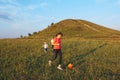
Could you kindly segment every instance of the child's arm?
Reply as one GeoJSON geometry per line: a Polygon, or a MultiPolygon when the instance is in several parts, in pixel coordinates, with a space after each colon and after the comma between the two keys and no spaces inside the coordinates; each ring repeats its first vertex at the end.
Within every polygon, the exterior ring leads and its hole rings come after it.
{"type": "Polygon", "coordinates": [[[53,44],[56,45],[61,45],[59,44],[53,44]]]}

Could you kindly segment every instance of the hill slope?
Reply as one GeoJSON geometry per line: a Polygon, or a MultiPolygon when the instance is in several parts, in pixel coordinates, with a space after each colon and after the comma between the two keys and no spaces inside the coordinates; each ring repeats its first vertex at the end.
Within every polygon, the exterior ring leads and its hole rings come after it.
{"type": "Polygon", "coordinates": [[[65,37],[73,37],[88,38],[120,38],[120,31],[110,29],[96,24],[88,21],[82,20],[67,19],[62,21],[61,21],[53,25],[52,25],[45,29],[41,31],[40,31],[36,34],[31,37],[34,38],[45,38],[49,36],[49,37],[53,37],[57,32],[63,32],[65,37]]]}

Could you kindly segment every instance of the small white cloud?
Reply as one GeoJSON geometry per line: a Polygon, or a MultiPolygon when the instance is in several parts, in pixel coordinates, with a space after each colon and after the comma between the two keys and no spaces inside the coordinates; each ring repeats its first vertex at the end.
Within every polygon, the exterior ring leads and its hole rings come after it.
{"type": "Polygon", "coordinates": [[[57,2],[61,2],[63,0],[56,0],[57,2]]]}
{"type": "Polygon", "coordinates": [[[104,3],[110,0],[95,0],[95,2],[99,4],[100,3],[104,3]]]}
{"type": "Polygon", "coordinates": [[[19,5],[16,0],[0,0],[0,2],[7,4],[15,5],[19,5]]]}
{"type": "Polygon", "coordinates": [[[33,10],[37,8],[38,7],[34,5],[30,5],[27,7],[29,10],[33,10]]]}
{"type": "Polygon", "coordinates": [[[120,0],[118,0],[117,3],[119,6],[120,4],[120,0]]]}
{"type": "Polygon", "coordinates": [[[113,21],[118,18],[117,16],[113,15],[109,17],[108,16],[108,20],[113,21]]]}
{"type": "Polygon", "coordinates": [[[12,21],[12,18],[10,18],[9,14],[1,14],[0,12],[0,20],[2,20],[7,21],[5,20],[9,21],[12,21]]]}
{"type": "Polygon", "coordinates": [[[40,7],[44,7],[48,6],[48,3],[46,2],[44,2],[40,4],[40,7]]]}
{"type": "Polygon", "coordinates": [[[0,8],[0,10],[4,10],[8,8],[6,7],[1,5],[0,8]]]}
{"type": "Polygon", "coordinates": [[[38,8],[43,8],[49,5],[47,4],[49,3],[43,2],[39,4],[36,4],[38,5],[32,4],[27,6],[26,9],[30,10],[34,10],[38,8]]]}

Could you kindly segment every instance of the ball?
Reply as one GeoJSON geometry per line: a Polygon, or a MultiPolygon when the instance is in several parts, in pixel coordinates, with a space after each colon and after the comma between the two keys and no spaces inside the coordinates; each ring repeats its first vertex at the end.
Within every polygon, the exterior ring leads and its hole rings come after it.
{"type": "Polygon", "coordinates": [[[69,63],[68,66],[69,69],[73,69],[73,64],[69,63]]]}

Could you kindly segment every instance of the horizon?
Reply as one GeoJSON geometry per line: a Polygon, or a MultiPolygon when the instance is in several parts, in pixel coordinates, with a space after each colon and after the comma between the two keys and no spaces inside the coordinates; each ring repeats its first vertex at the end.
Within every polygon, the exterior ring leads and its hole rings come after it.
{"type": "Polygon", "coordinates": [[[17,38],[21,36],[21,35],[26,36],[30,33],[37,32],[42,30],[48,27],[52,22],[55,23],[65,19],[80,19],[89,21],[106,27],[109,28],[120,31],[120,24],[119,20],[120,16],[120,0],[81,0],[75,0],[77,1],[69,0],[51,0],[53,1],[45,0],[35,0],[37,1],[31,0],[24,0],[26,1],[20,0],[0,0],[0,38],[17,38]]]}

